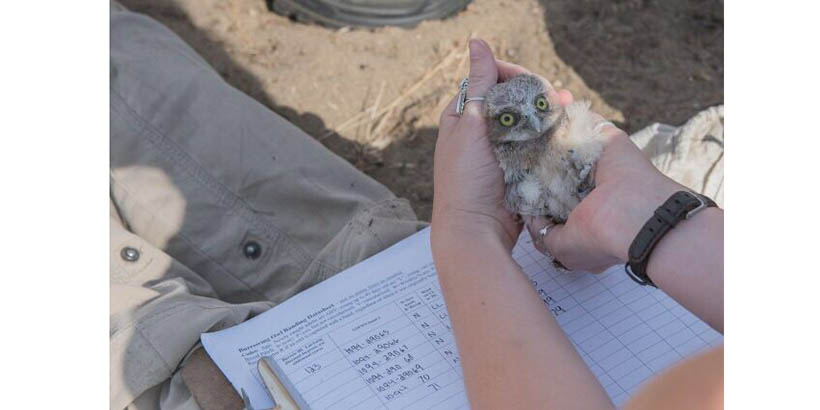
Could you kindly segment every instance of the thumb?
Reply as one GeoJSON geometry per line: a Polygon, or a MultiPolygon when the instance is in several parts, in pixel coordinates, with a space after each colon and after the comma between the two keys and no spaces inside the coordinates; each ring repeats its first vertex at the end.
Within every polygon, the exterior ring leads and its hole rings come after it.
{"type": "MultiPolygon", "coordinates": [[[[489,46],[485,41],[478,39],[471,39],[469,43],[470,61],[469,84],[467,92],[468,98],[485,96],[490,88],[497,83],[498,74],[498,70],[495,59],[489,46]]],[[[470,120],[479,118],[483,118],[483,104],[474,102],[466,105],[464,109],[463,118],[470,120]]]]}

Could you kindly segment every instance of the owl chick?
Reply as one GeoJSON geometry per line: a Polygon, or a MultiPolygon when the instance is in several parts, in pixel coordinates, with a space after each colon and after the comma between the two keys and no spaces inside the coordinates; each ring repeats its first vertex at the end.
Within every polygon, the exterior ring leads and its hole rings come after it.
{"type": "Polygon", "coordinates": [[[590,111],[588,102],[576,102],[564,107],[557,100],[557,93],[548,93],[551,87],[535,75],[521,74],[491,88],[485,98],[485,114],[488,119],[488,136],[504,174],[506,187],[505,202],[508,209],[523,216],[547,216],[557,223],[565,222],[570,212],[587,194],[594,186],[594,166],[603,149],[603,140],[598,126],[601,121],[600,117],[590,111]]]}

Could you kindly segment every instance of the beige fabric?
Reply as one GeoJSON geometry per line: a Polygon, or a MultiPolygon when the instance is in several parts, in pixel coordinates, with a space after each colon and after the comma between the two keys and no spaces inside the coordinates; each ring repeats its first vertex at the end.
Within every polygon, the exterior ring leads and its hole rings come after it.
{"type": "Polygon", "coordinates": [[[312,285],[417,231],[426,224],[417,221],[408,203],[357,170],[261,104],[227,85],[198,55],[169,30],[150,19],[111,4],[110,105],[110,194],[111,198],[110,259],[110,408],[198,408],[177,372],[204,332],[231,326],[265,310],[312,285]],[[243,248],[251,241],[262,247],[257,259],[246,257],[243,248]],[[139,250],[139,259],[129,262],[120,255],[125,246],[139,250]]]}
{"type": "Polygon", "coordinates": [[[724,193],[724,107],[720,105],[702,111],[679,127],[656,123],[632,135],[632,139],[651,159],[654,165],[668,176],[691,189],[712,198],[719,206],[723,207],[724,193]]]}

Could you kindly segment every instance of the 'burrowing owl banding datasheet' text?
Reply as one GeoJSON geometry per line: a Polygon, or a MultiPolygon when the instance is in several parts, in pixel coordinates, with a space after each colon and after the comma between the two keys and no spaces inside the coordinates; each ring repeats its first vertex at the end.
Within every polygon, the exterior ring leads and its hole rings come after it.
{"type": "MultiPolygon", "coordinates": [[[[263,314],[234,327],[201,336],[204,347],[238,392],[244,388],[255,410],[274,406],[256,370],[259,358],[272,356],[278,375],[302,409],[390,409],[465,409],[469,408],[451,322],[439,286],[429,244],[429,229],[425,229],[380,253],[295,296],[263,314]]],[[[652,375],[697,351],[722,343],[722,336],[657,289],[637,285],[617,266],[600,275],[557,272],[549,261],[533,247],[528,236],[522,235],[512,254],[544,301],[546,315],[552,313],[614,402],[619,406],[652,375]]]]}

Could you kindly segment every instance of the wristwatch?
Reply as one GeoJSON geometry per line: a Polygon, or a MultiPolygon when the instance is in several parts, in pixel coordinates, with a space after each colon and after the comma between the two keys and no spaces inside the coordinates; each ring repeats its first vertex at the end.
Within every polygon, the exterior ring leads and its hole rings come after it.
{"type": "Polygon", "coordinates": [[[678,191],[671,196],[659,207],[654,211],[654,215],[647,221],[632,242],[628,252],[628,261],[625,266],[626,274],[641,285],[647,285],[656,286],[647,275],[646,271],[652,251],[665,234],[682,220],[690,218],[705,208],[717,206],[714,201],[705,196],[687,191],[678,191]]]}

